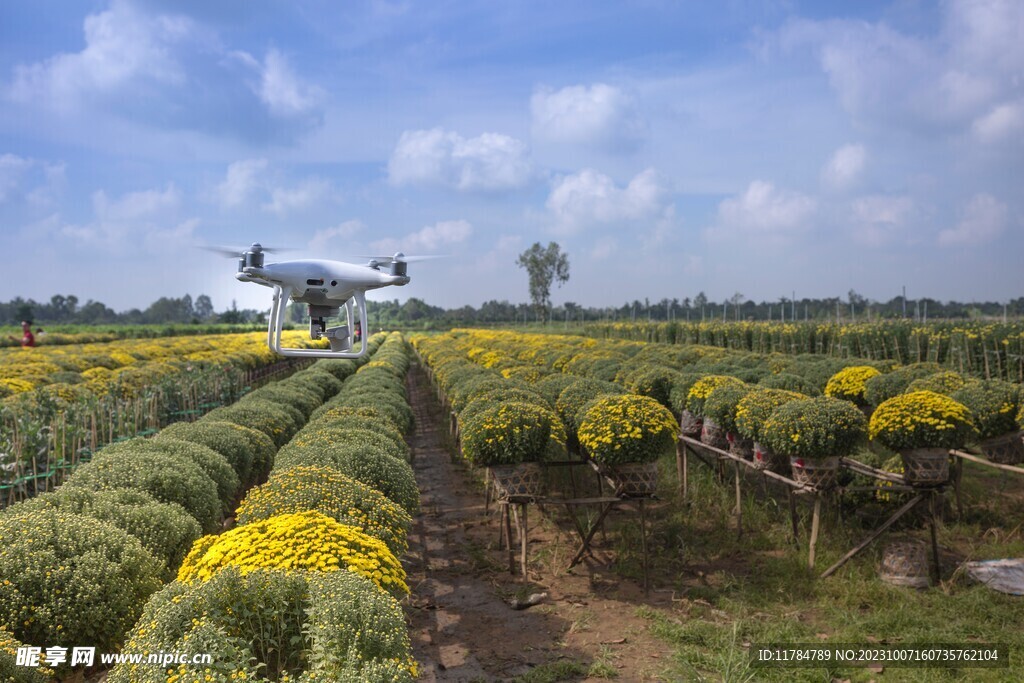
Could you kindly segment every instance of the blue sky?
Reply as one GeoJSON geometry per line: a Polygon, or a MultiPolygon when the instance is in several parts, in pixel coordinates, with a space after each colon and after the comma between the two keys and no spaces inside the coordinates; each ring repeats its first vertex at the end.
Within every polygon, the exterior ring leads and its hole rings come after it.
{"type": "Polygon", "coordinates": [[[410,286],[381,292],[386,298],[415,296],[446,306],[528,298],[525,273],[514,265],[517,254],[534,242],[558,241],[570,255],[571,279],[553,298],[592,306],[697,294],[771,301],[782,296],[844,296],[849,289],[886,301],[907,285],[910,297],[1004,300],[1024,295],[1024,3],[1013,0],[810,2],[763,0],[596,2],[219,2],[143,0],[37,2],[0,4],[0,252],[5,256],[0,299],[72,293],[122,309],[146,305],[159,296],[208,293],[216,306],[268,307],[265,290],[232,279],[233,264],[193,248],[198,244],[268,243],[299,247],[299,255],[342,259],[371,252],[442,253],[452,258],[414,265],[410,286]]]}

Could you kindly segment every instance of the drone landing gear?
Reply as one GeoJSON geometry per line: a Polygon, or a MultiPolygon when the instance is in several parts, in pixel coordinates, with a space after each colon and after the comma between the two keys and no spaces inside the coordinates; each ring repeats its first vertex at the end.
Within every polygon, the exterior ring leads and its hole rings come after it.
{"type": "Polygon", "coordinates": [[[344,304],[347,324],[333,327],[326,327],[326,319],[339,313],[340,307],[309,305],[310,321],[310,337],[315,340],[326,338],[330,344],[330,349],[310,349],[284,348],[280,345],[286,309],[285,305],[291,294],[291,289],[275,285],[273,303],[268,331],[268,345],[272,351],[287,357],[343,358],[355,359],[364,356],[368,349],[358,333],[367,329],[365,295],[363,291],[358,291],[344,304]],[[359,351],[353,351],[354,342],[359,342],[359,351]],[[359,320],[355,318],[354,307],[359,309],[359,320]],[[358,334],[352,334],[353,325],[358,334]]]}

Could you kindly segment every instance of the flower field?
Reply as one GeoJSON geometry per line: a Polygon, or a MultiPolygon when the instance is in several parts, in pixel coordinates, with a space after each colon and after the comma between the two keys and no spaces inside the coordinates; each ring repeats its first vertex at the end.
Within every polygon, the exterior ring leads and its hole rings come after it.
{"type": "Polygon", "coordinates": [[[412,422],[403,382],[409,363],[408,344],[397,334],[369,338],[370,355],[360,360],[322,360],[288,378],[253,391],[238,402],[215,409],[195,423],[176,423],[147,439],[135,439],[104,449],[74,472],[61,487],[0,511],[0,680],[25,680],[33,673],[12,661],[19,642],[40,646],[44,655],[34,681],[69,673],[68,662],[46,667],[46,647],[94,646],[99,652],[213,654],[209,667],[116,665],[107,681],[410,681],[416,672],[402,611],[396,599],[408,593],[400,560],[418,497],[402,434],[412,422]]]}
{"type": "Polygon", "coordinates": [[[875,361],[893,361],[902,365],[930,362],[939,364],[963,374],[990,379],[1001,379],[1018,382],[1024,381],[1024,323],[960,322],[917,323],[909,321],[888,321],[864,323],[776,322],[752,321],[726,322],[720,321],[697,322],[635,323],[589,323],[582,328],[582,335],[600,339],[619,339],[659,343],[713,346],[764,354],[815,354],[838,358],[859,358],[875,361]]]}
{"type": "MultiPolygon", "coordinates": [[[[281,360],[266,348],[264,334],[250,333],[120,340],[102,343],[0,349],[0,476],[0,506],[53,487],[100,446],[120,438],[148,434],[173,421],[193,418],[213,407],[234,401],[251,381],[281,360]]],[[[289,341],[298,345],[312,343],[301,334],[292,332],[289,341]]]]}

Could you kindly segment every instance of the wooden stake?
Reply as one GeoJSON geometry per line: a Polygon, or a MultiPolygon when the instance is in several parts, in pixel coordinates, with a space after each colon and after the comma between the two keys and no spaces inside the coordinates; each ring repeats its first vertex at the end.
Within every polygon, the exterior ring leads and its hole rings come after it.
{"type": "Polygon", "coordinates": [[[815,499],[813,511],[811,534],[809,544],[808,567],[813,570],[815,561],[817,539],[820,527],[821,494],[815,492],[815,499]]]}

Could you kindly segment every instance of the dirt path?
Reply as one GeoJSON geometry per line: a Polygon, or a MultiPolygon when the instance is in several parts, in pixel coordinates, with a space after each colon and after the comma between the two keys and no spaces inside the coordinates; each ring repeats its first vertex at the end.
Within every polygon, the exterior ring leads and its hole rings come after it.
{"type": "Polygon", "coordinates": [[[578,567],[574,573],[564,573],[565,554],[573,552],[572,540],[547,519],[531,509],[530,557],[553,557],[552,562],[532,561],[529,584],[507,572],[507,555],[498,549],[499,527],[497,514],[485,515],[483,491],[461,465],[453,464],[440,406],[423,370],[414,366],[407,382],[417,424],[410,438],[414,467],[422,498],[422,511],[416,518],[406,562],[412,594],[409,611],[414,654],[423,667],[423,681],[498,681],[512,679],[540,666],[564,672],[567,676],[556,680],[593,680],[586,673],[627,681],[662,680],[660,673],[668,664],[668,648],[647,634],[646,621],[635,613],[642,604],[658,609],[672,606],[669,595],[654,592],[647,600],[635,584],[617,579],[607,568],[592,564],[578,567]],[[541,605],[519,612],[505,602],[516,594],[547,592],[550,598],[541,605]]]}

